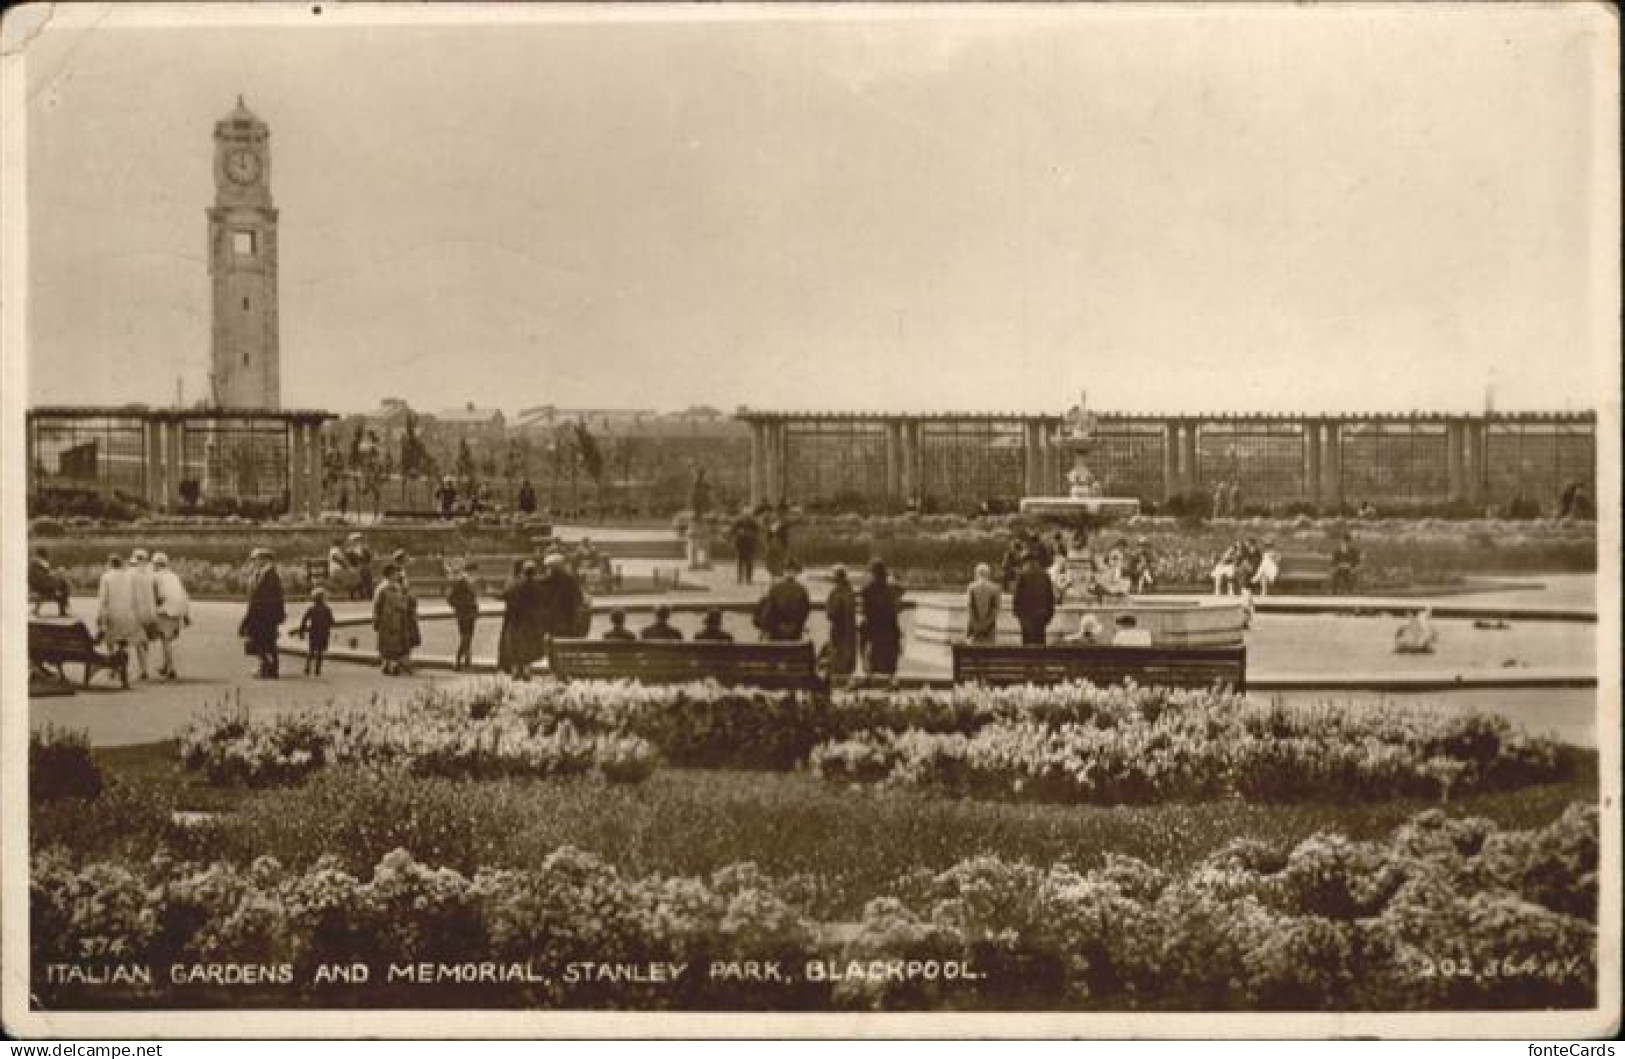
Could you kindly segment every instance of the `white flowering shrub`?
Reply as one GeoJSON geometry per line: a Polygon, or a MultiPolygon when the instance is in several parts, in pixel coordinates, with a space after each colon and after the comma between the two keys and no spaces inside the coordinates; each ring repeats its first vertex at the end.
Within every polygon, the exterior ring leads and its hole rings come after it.
{"type": "MultiPolygon", "coordinates": [[[[90,938],[115,949],[123,962],[288,965],[292,983],[259,992],[228,991],[215,1000],[285,1004],[293,996],[384,1005],[436,995],[477,1005],[856,1008],[963,1007],[1281,1009],[1502,1009],[1590,1005],[1596,989],[1597,808],[1575,804],[1549,826],[1527,831],[1500,831],[1483,821],[1423,812],[1379,842],[1319,833],[1285,851],[1251,840],[1232,842],[1185,871],[1170,872],[1118,855],[1087,872],[1062,864],[1044,868],[983,856],[899,882],[894,894],[874,897],[856,924],[819,923],[794,898],[795,887],[744,863],[694,877],[631,877],[578,848],[561,847],[534,867],[463,872],[423,864],[401,848],[385,854],[365,878],[345,871],[330,857],[296,871],[266,856],[247,864],[73,862],[54,850],[38,854],[30,867],[35,992],[48,1004],[73,1003],[75,985],[45,979],[44,966],[75,958],[90,938]],[[457,993],[392,992],[386,984],[359,993],[314,983],[313,965],[351,962],[526,965],[538,973],[457,993]],[[567,976],[576,961],[690,964],[775,960],[794,981],[756,984],[693,973],[673,982],[608,982],[567,976]],[[824,967],[959,967],[966,975],[804,974],[814,962],[824,967]]],[[[168,996],[174,987],[160,978],[134,992],[168,996]]]]}

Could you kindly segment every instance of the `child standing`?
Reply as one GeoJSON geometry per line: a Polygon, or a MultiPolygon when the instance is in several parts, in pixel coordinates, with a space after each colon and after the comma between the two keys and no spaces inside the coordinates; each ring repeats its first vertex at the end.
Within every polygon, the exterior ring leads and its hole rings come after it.
{"type": "Polygon", "coordinates": [[[470,561],[463,565],[448,587],[446,599],[456,618],[459,639],[453,669],[460,671],[472,667],[471,647],[478,614],[478,595],[473,576],[477,571],[477,565],[470,561]]]}
{"type": "Polygon", "coordinates": [[[329,646],[331,630],[333,626],[333,613],[326,602],[326,589],[317,586],[311,593],[311,604],[303,614],[295,635],[307,639],[308,646],[304,669],[306,675],[320,675],[324,655],[329,646]]]}

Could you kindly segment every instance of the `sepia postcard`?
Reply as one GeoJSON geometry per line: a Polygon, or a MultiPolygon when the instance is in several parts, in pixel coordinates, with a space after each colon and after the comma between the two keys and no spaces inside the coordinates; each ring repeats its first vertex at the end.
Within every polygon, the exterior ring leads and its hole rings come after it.
{"type": "Polygon", "coordinates": [[[1620,272],[1619,15],[1605,4],[353,4],[21,4],[0,23],[4,239],[0,251],[0,982],[5,1033],[21,1038],[364,1037],[1608,1037],[1620,1020],[1620,272]]]}

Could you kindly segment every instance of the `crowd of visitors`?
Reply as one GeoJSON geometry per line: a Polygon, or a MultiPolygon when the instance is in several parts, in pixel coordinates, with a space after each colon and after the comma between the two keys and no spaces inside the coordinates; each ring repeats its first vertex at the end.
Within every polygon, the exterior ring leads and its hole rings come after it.
{"type": "MultiPolygon", "coordinates": [[[[155,676],[177,680],[175,645],[183,628],[190,624],[190,600],[187,591],[163,552],[150,557],[145,549],[136,548],[127,561],[120,555],[110,555],[98,583],[96,625],[97,637],[109,646],[122,645],[132,653],[137,663],[137,679],[150,680],[154,675],[149,663],[150,645],[157,643],[162,657],[155,676]]],[[[41,587],[50,587],[54,593],[46,597],[58,603],[60,617],[67,614],[66,582],[55,582],[47,586],[42,576],[30,570],[31,579],[38,575],[41,587]]],[[[49,565],[42,549],[35,561],[48,571],[49,565]]]]}

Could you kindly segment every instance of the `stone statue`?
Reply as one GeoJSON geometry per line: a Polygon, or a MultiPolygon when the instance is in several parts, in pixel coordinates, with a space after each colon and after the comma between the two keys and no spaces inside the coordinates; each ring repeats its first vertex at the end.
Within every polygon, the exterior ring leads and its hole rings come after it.
{"type": "Polygon", "coordinates": [[[1096,421],[1095,415],[1087,407],[1087,390],[1080,391],[1080,402],[1072,411],[1069,417],[1071,422],[1070,437],[1076,440],[1087,440],[1092,437],[1096,421]]]}

